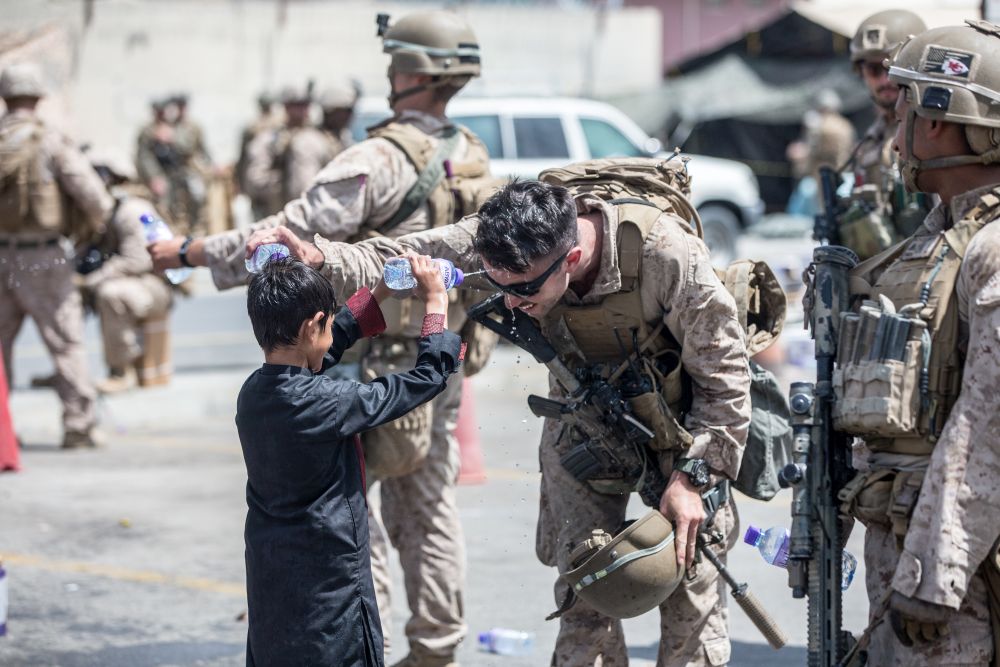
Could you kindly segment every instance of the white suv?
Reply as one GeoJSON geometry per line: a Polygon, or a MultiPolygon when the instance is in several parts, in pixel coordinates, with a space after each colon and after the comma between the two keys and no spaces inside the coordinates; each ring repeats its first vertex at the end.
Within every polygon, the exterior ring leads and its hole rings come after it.
{"type": "MultiPolygon", "coordinates": [[[[477,98],[457,97],[448,106],[449,118],[467,127],[480,137],[489,150],[491,171],[496,175],[535,178],[544,169],[594,158],[665,155],[658,140],[649,137],[626,115],[611,105],[591,100],[572,98],[477,98]]],[[[735,257],[737,237],[742,229],[756,222],[764,210],[755,176],[747,166],[739,162],[704,156],[690,156],[689,169],[692,175],[692,200],[702,219],[707,243],[712,250],[715,263],[723,267],[735,257]]],[[[387,118],[389,111],[384,99],[363,98],[358,105],[353,128],[357,139],[364,138],[364,128],[387,118]]]]}

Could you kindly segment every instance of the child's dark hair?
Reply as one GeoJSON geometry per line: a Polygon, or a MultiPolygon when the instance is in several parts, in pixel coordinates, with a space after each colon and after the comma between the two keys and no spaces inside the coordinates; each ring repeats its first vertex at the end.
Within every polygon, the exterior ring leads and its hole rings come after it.
{"type": "Polygon", "coordinates": [[[333,287],[320,273],[295,258],[284,258],[268,261],[260,272],[252,276],[247,293],[247,310],[257,342],[264,351],[269,352],[279,347],[297,344],[300,327],[304,321],[310,319],[319,311],[325,314],[319,325],[324,326],[336,307],[336,299],[333,287]]]}

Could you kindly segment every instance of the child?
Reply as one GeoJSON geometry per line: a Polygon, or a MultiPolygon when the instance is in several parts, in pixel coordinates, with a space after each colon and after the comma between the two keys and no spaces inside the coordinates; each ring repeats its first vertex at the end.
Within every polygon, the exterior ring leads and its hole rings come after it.
{"type": "Polygon", "coordinates": [[[371,577],[363,457],[357,434],[395,419],[438,395],[459,365],[462,347],[457,335],[445,330],[448,301],[438,267],[426,256],[408,255],[427,311],[415,369],[363,383],[322,376],[359,337],[378,334],[386,327],[378,304],[392,292],[382,283],[373,291],[360,289],[334,317],[334,289],[318,272],[294,259],[273,260],[251,280],[248,291],[248,311],[256,338],[265,354],[265,364],[248,378],[239,394],[236,420],[248,474],[245,538],[249,618],[247,665],[259,667],[321,665],[382,667],[382,636],[371,577]]]}

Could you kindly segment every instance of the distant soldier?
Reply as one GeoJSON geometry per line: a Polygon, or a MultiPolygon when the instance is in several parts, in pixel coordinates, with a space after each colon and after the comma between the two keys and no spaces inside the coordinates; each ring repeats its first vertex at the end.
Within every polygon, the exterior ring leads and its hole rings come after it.
{"type": "Polygon", "coordinates": [[[854,150],[848,168],[853,174],[855,183],[845,212],[838,221],[840,243],[854,250],[861,259],[866,259],[913,233],[930,209],[925,195],[908,194],[903,186],[892,149],[892,141],[898,124],[893,112],[900,88],[890,80],[884,62],[903,41],[926,30],[924,22],[912,11],[901,9],[880,11],[864,20],[853,37],[850,47],[852,65],[867,87],[876,108],[877,117],[854,150]]]}
{"type": "Polygon", "coordinates": [[[115,393],[129,389],[137,385],[136,366],[141,356],[138,331],[143,320],[164,315],[169,311],[172,301],[172,292],[165,279],[153,273],[152,262],[146,249],[147,242],[140,218],[144,215],[158,215],[143,186],[137,184],[135,169],[126,158],[111,151],[101,152],[95,151],[88,154],[91,163],[104,181],[115,201],[109,223],[78,266],[86,299],[91,303],[100,320],[108,377],[96,387],[102,393],[115,393]]]}
{"type": "Polygon", "coordinates": [[[101,230],[114,202],[88,161],[66,136],[45,125],[35,113],[36,105],[45,92],[40,71],[31,63],[8,66],[0,77],[0,91],[8,110],[0,120],[0,339],[9,385],[12,379],[12,346],[26,315],[31,316],[53,359],[56,375],[54,386],[63,405],[63,448],[94,447],[94,389],[88,374],[83,339],[83,311],[80,295],[74,284],[73,262],[65,239],[80,243],[101,230]]]}
{"type": "Polygon", "coordinates": [[[836,169],[843,165],[851,154],[856,138],[853,126],[841,113],[841,100],[835,91],[826,88],[818,94],[815,101],[815,111],[806,124],[805,142],[806,158],[803,171],[816,179],[820,167],[825,165],[836,169]]]}
{"type": "Polygon", "coordinates": [[[335,155],[354,144],[354,140],[351,131],[351,123],[354,112],[354,108],[360,95],[360,88],[356,82],[346,79],[341,79],[323,89],[319,101],[323,114],[321,129],[330,143],[330,149],[335,155]]]}
{"type": "MultiPolygon", "coordinates": [[[[247,182],[246,172],[249,162],[249,148],[253,141],[259,137],[273,132],[282,126],[283,120],[281,113],[274,110],[274,99],[271,94],[264,92],[257,99],[259,113],[258,117],[241,132],[239,157],[235,167],[235,179],[240,192],[249,195],[250,189],[247,182]]],[[[265,199],[257,199],[250,197],[253,215],[255,220],[265,217],[274,212],[271,208],[272,204],[265,199]]]]}

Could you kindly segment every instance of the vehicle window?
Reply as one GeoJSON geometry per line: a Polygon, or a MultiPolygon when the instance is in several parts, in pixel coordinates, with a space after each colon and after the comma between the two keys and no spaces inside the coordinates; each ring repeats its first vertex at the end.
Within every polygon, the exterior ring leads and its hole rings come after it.
{"type": "Polygon", "coordinates": [[[634,157],[646,155],[643,151],[635,145],[615,127],[609,123],[601,120],[585,118],[581,118],[580,122],[589,148],[591,158],[626,157],[634,157]]]}
{"type": "Polygon", "coordinates": [[[452,119],[457,123],[464,126],[479,137],[485,145],[491,159],[504,159],[499,118],[494,114],[475,116],[457,116],[452,119]]]}
{"type": "Polygon", "coordinates": [[[557,117],[541,117],[525,118],[514,118],[514,126],[517,154],[518,159],[549,158],[569,158],[569,150],[563,130],[561,119],[557,117]]]}

